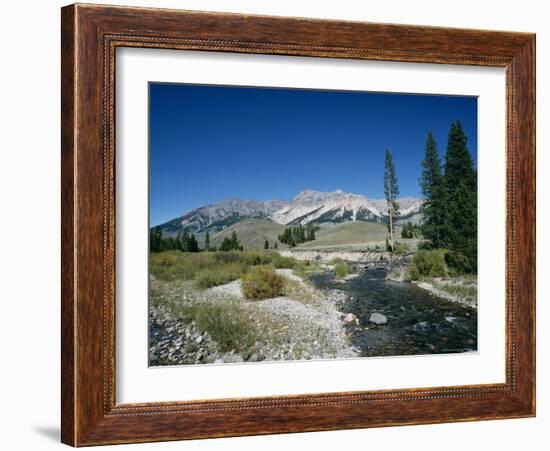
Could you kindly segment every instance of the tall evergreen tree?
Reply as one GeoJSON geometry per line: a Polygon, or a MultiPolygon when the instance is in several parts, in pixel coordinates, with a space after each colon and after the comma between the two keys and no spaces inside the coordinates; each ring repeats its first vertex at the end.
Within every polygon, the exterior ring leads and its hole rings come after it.
{"type": "Polygon", "coordinates": [[[267,249],[265,250],[269,249],[269,243],[267,239],[266,239],[264,243],[264,249],[267,249]]]}
{"type": "Polygon", "coordinates": [[[433,247],[440,248],[445,246],[448,238],[447,223],[447,211],[445,183],[442,171],[440,158],[436,142],[430,131],[426,139],[425,154],[422,164],[422,171],[420,181],[424,202],[422,206],[422,215],[423,219],[422,230],[424,237],[430,241],[433,247]]]}
{"type": "Polygon", "coordinates": [[[210,236],[209,231],[206,232],[205,241],[205,250],[208,251],[210,250],[210,236]]]}
{"type": "Polygon", "coordinates": [[[242,250],[244,249],[242,245],[239,243],[236,231],[232,231],[231,238],[227,237],[224,238],[220,246],[219,250],[221,251],[242,250]]]}
{"type": "Polygon", "coordinates": [[[152,228],[150,232],[150,243],[149,241],[150,248],[150,252],[160,252],[162,249],[162,232],[159,226],[152,228]]]}
{"type": "Polygon", "coordinates": [[[385,159],[384,182],[384,193],[388,208],[388,220],[389,242],[389,246],[392,252],[395,250],[394,233],[395,221],[399,214],[399,205],[397,201],[399,194],[399,189],[397,177],[392,155],[390,151],[386,149],[385,159]]]}
{"type": "Polygon", "coordinates": [[[181,237],[181,242],[182,250],[185,251],[189,251],[189,243],[190,237],[188,232],[185,229],[181,237]]]}
{"type": "Polygon", "coordinates": [[[178,231],[177,236],[176,234],[175,247],[176,249],[181,251],[185,250],[185,247],[182,241],[181,231],[178,231]]]}
{"type": "Polygon", "coordinates": [[[467,139],[460,121],[455,121],[452,125],[449,133],[445,165],[445,182],[447,201],[447,212],[448,246],[450,250],[448,257],[449,263],[457,269],[466,272],[477,272],[477,176],[472,157],[467,147],[467,139]]]}
{"type": "Polygon", "coordinates": [[[198,243],[194,235],[195,234],[191,234],[187,242],[187,251],[192,252],[198,252],[199,250],[198,243]]]}
{"type": "Polygon", "coordinates": [[[404,238],[413,238],[415,233],[413,224],[411,222],[407,222],[402,226],[401,237],[404,238]]]}

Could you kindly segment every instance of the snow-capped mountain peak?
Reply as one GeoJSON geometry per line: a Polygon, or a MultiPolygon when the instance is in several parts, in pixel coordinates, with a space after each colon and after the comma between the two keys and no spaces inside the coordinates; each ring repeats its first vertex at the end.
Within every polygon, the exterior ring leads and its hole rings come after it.
{"type": "MultiPolygon", "coordinates": [[[[194,209],[160,226],[166,233],[177,233],[177,231],[203,232],[207,230],[218,231],[245,218],[266,218],[283,225],[311,224],[315,223],[355,221],[359,220],[377,222],[382,222],[387,214],[386,200],[382,199],[370,199],[365,196],[347,192],[340,189],[330,192],[323,192],[310,189],[302,191],[289,201],[274,199],[262,201],[235,199],[228,199],[212,204],[194,209]]],[[[421,199],[407,197],[399,199],[400,209],[400,218],[412,218],[418,216],[422,203],[421,199]]]]}

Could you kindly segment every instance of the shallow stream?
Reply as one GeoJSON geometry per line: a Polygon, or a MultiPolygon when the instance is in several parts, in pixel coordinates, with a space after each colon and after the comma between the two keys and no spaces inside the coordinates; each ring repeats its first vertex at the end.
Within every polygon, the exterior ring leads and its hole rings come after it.
{"type": "Polygon", "coordinates": [[[473,351],[477,350],[477,310],[437,297],[409,282],[395,282],[386,280],[386,269],[382,267],[361,270],[358,276],[343,282],[335,280],[333,274],[329,272],[311,276],[312,282],[320,289],[327,288],[343,290],[347,295],[344,304],[338,306],[340,311],[346,314],[351,312],[357,317],[359,324],[347,326],[353,345],[360,350],[362,356],[386,356],[455,353],[473,351]],[[387,325],[375,325],[369,321],[371,314],[376,312],[383,314],[387,319],[387,325]]]}

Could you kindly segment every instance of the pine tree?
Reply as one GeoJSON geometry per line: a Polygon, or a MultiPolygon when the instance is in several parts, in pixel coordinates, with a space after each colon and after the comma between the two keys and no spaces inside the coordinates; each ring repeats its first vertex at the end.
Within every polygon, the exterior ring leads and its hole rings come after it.
{"type": "Polygon", "coordinates": [[[208,251],[210,250],[210,236],[209,231],[206,232],[205,241],[205,250],[208,251]]]}
{"type": "Polygon", "coordinates": [[[231,238],[227,237],[224,238],[220,246],[219,250],[221,251],[242,250],[244,249],[242,245],[239,243],[236,231],[232,231],[231,238]]]}
{"type": "Polygon", "coordinates": [[[162,232],[158,226],[151,229],[150,234],[149,242],[150,248],[150,252],[161,252],[162,232]]]}
{"type": "Polygon", "coordinates": [[[164,242],[162,234],[162,231],[159,226],[156,226],[152,231],[150,237],[150,248],[151,252],[160,252],[164,250],[165,250],[164,242]]]}
{"type": "Polygon", "coordinates": [[[185,251],[189,251],[189,238],[190,240],[189,234],[186,229],[185,231],[184,229],[184,233],[182,234],[181,241],[182,250],[185,251]]]}
{"type": "Polygon", "coordinates": [[[264,245],[264,249],[267,249],[265,250],[269,249],[269,243],[267,239],[266,238],[264,245]]]}
{"type": "Polygon", "coordinates": [[[385,159],[384,184],[384,193],[388,208],[388,220],[389,242],[389,246],[392,252],[395,250],[394,235],[394,226],[395,220],[399,215],[399,206],[397,200],[399,194],[399,190],[397,176],[393,162],[392,153],[388,150],[386,150],[385,159]]]}
{"type": "Polygon", "coordinates": [[[447,219],[447,211],[445,181],[442,171],[440,158],[436,142],[430,131],[426,140],[425,154],[422,164],[422,171],[420,180],[420,184],[424,200],[422,207],[422,216],[423,218],[422,231],[425,238],[430,241],[431,245],[436,248],[440,248],[445,246],[448,240],[447,219]]]}
{"type": "Polygon", "coordinates": [[[278,244],[276,240],[274,243],[274,249],[278,249],[278,244]]]}
{"type": "Polygon", "coordinates": [[[175,248],[175,239],[172,237],[168,237],[168,238],[164,240],[165,244],[165,248],[168,250],[174,250],[175,248]]]}
{"type": "Polygon", "coordinates": [[[198,252],[199,250],[198,243],[194,235],[192,234],[191,234],[188,240],[187,246],[187,250],[190,252],[198,252]]]}
{"type": "Polygon", "coordinates": [[[233,249],[233,245],[231,239],[227,237],[225,237],[220,245],[219,250],[222,251],[229,251],[233,249]]]}
{"type": "Polygon", "coordinates": [[[415,233],[413,224],[410,222],[408,222],[402,226],[401,237],[404,238],[409,238],[407,239],[413,238],[415,233]]]}
{"type": "Polygon", "coordinates": [[[445,159],[445,179],[447,214],[448,244],[450,251],[448,255],[448,262],[458,270],[466,272],[477,273],[477,176],[472,157],[467,147],[467,138],[459,120],[452,124],[448,139],[447,151],[445,159]]]}
{"type": "Polygon", "coordinates": [[[307,241],[313,241],[316,239],[315,232],[315,227],[311,226],[308,229],[307,237],[307,241]]]}
{"type": "Polygon", "coordinates": [[[303,226],[301,225],[299,225],[299,242],[302,243],[306,241],[305,235],[305,231],[303,226]]]}

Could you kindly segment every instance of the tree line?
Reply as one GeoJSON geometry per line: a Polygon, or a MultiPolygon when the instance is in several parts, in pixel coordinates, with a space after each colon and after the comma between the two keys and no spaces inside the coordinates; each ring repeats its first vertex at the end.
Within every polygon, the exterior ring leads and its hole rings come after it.
{"type": "Polygon", "coordinates": [[[406,238],[410,239],[413,238],[417,238],[421,236],[421,227],[410,222],[407,222],[402,226],[401,235],[402,238],[406,238]]]}
{"type": "MultiPolygon", "coordinates": [[[[243,251],[244,247],[239,240],[236,230],[232,232],[231,236],[224,238],[219,247],[212,246],[210,242],[210,234],[207,230],[205,238],[204,248],[200,248],[197,240],[194,234],[190,234],[186,231],[180,232],[175,236],[171,236],[165,237],[160,227],[151,228],[149,242],[150,252],[160,252],[174,250],[185,252],[216,251],[235,251],[233,250],[243,251]]],[[[278,249],[278,242],[274,240],[272,247],[266,238],[264,245],[264,249],[278,249]]],[[[305,235],[311,237],[310,233],[305,235]]]]}
{"type": "Polygon", "coordinates": [[[436,249],[447,249],[446,260],[450,266],[462,272],[471,273],[477,273],[477,172],[474,167],[473,159],[467,147],[467,139],[461,123],[457,120],[452,124],[449,132],[446,152],[443,163],[440,158],[437,144],[431,132],[427,136],[420,183],[424,200],[422,208],[423,217],[422,232],[429,246],[436,249]]]}
{"type": "MultiPolygon", "coordinates": [[[[424,201],[421,209],[423,220],[419,229],[409,223],[405,224],[401,234],[403,238],[411,238],[421,233],[425,240],[423,247],[447,250],[446,255],[447,264],[460,272],[477,273],[477,173],[474,167],[474,161],[467,147],[467,138],[459,120],[452,123],[448,136],[446,152],[443,162],[440,158],[437,144],[431,132],[427,135],[421,176],[419,181],[424,201]]],[[[394,228],[396,220],[399,216],[399,205],[397,201],[399,194],[398,180],[391,152],[386,150],[384,174],[384,193],[387,205],[388,231],[387,247],[391,252],[395,250],[394,228]]]]}
{"type": "Polygon", "coordinates": [[[231,237],[225,237],[222,242],[219,248],[220,251],[225,251],[238,250],[242,251],[244,249],[243,245],[239,242],[236,231],[233,231],[231,237]]]}
{"type": "Polygon", "coordinates": [[[308,241],[312,241],[316,239],[315,232],[319,230],[319,226],[311,225],[304,226],[300,224],[301,225],[285,228],[284,232],[277,237],[279,241],[293,247],[297,245],[308,241]]]}
{"type": "Polygon", "coordinates": [[[149,247],[151,252],[160,252],[172,250],[176,250],[184,252],[217,251],[245,250],[243,246],[238,239],[236,231],[233,231],[231,237],[225,237],[219,247],[219,249],[215,246],[211,246],[210,241],[210,234],[206,231],[204,249],[200,248],[197,240],[194,234],[190,234],[186,231],[182,232],[178,232],[176,236],[172,236],[164,237],[160,227],[155,227],[150,230],[149,247]]]}
{"type": "Polygon", "coordinates": [[[177,250],[187,252],[199,252],[199,248],[198,243],[194,235],[184,231],[182,235],[181,231],[174,237],[170,236],[165,238],[160,227],[156,227],[150,230],[150,236],[149,240],[150,252],[160,252],[170,250],[177,250]]]}

